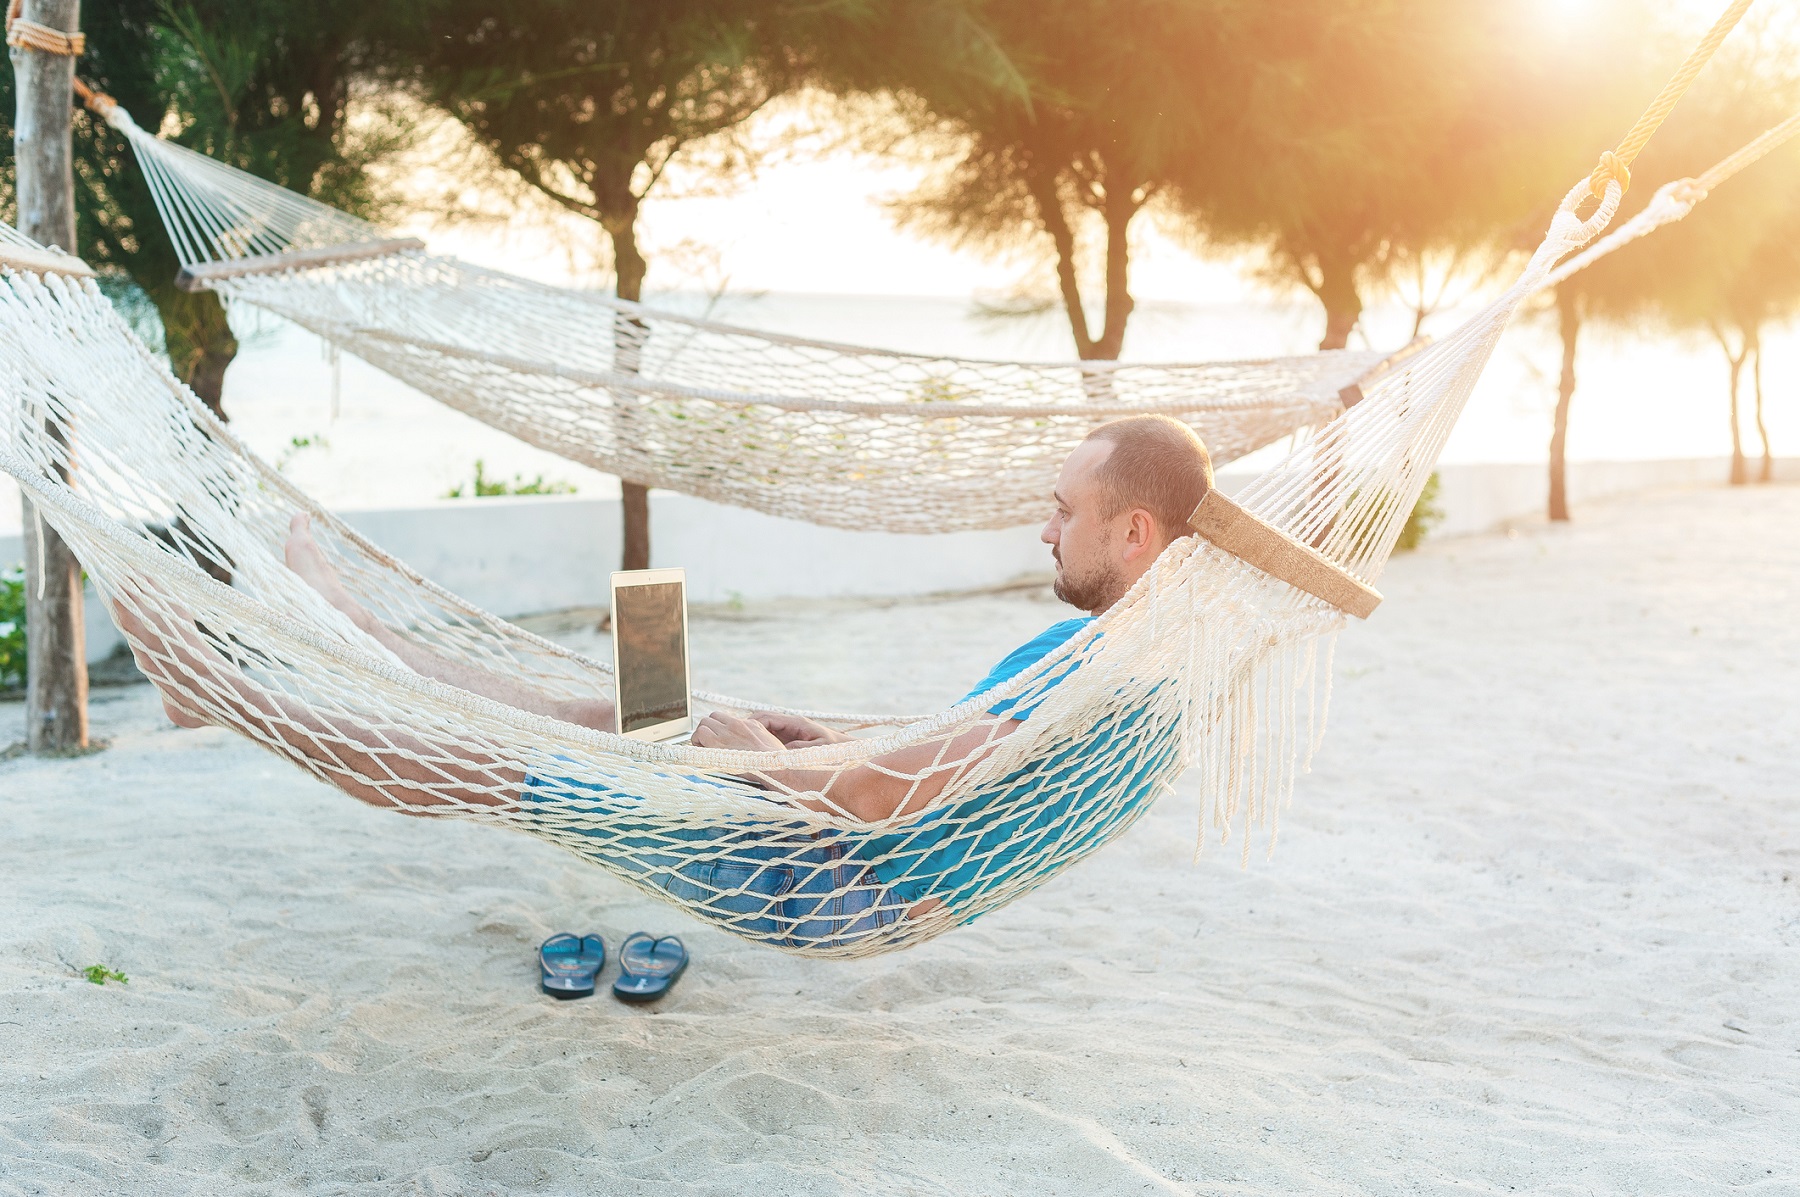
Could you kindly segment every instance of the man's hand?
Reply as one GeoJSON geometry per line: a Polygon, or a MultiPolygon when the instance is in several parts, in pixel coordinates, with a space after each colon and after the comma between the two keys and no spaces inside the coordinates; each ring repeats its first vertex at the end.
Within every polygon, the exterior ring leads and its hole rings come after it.
{"type": "Polygon", "coordinates": [[[751,713],[749,718],[764,727],[783,745],[792,748],[847,742],[851,737],[805,717],[765,711],[751,713]]]}
{"type": "Polygon", "coordinates": [[[787,746],[762,724],[753,719],[745,719],[718,712],[714,712],[704,717],[696,727],[691,737],[691,743],[697,747],[759,751],[781,751],[787,746]]]}

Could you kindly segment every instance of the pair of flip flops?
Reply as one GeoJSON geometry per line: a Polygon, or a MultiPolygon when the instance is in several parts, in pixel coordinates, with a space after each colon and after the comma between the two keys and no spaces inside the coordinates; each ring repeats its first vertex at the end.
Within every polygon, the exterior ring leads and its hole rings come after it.
{"type": "MultiPolygon", "coordinates": [[[[688,965],[688,954],[680,939],[674,936],[655,937],[639,931],[626,939],[619,952],[620,974],[612,986],[615,997],[628,1002],[651,1002],[665,995],[688,965]]],[[[605,944],[598,935],[577,936],[562,932],[547,939],[540,948],[541,983],[544,992],[562,1000],[592,995],[606,960],[605,944]]]]}

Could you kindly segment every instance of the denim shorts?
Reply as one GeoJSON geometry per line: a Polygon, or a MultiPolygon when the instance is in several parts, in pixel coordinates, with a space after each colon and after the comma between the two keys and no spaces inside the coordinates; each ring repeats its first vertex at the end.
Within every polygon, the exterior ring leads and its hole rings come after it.
{"type": "Polygon", "coordinates": [[[693,908],[696,916],[752,939],[797,948],[834,946],[877,933],[905,917],[910,903],[889,891],[837,833],[813,831],[798,824],[774,820],[762,825],[685,828],[650,828],[619,809],[619,793],[599,784],[568,779],[528,777],[520,789],[526,803],[554,803],[561,813],[593,813],[596,827],[561,826],[596,841],[588,856],[611,869],[633,875],[693,908]]]}
{"type": "Polygon", "coordinates": [[[672,897],[698,907],[703,916],[748,936],[792,947],[831,946],[878,932],[906,916],[907,904],[887,891],[864,863],[849,856],[847,846],[838,838],[805,839],[791,831],[775,842],[756,844],[739,842],[720,855],[695,858],[651,879],[672,897]]]}

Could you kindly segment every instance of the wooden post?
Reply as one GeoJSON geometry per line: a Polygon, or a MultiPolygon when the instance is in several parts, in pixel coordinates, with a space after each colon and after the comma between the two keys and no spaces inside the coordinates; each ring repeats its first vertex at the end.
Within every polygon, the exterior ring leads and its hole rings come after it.
{"type": "MultiPolygon", "coordinates": [[[[24,533],[27,597],[27,747],[34,753],[76,752],[88,746],[87,686],[80,564],[54,530],[40,522],[29,500],[24,503],[24,533]]],[[[17,97],[15,146],[18,229],[38,242],[76,253],[71,130],[74,58],[15,47],[11,51],[17,97]]],[[[21,17],[71,34],[79,28],[79,0],[25,0],[21,17]]]]}

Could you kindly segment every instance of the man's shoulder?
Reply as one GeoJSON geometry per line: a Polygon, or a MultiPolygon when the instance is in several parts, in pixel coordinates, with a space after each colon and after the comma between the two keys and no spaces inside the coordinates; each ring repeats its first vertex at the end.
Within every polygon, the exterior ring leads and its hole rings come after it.
{"type": "Polygon", "coordinates": [[[1095,621],[1093,616],[1078,616],[1052,624],[1016,651],[1035,648],[1041,648],[1041,654],[1059,647],[1095,621]]]}
{"type": "Polygon", "coordinates": [[[988,674],[966,697],[974,697],[1018,676],[1067,642],[1093,621],[1093,617],[1083,616],[1057,622],[1010,652],[990,670],[988,674]]]}
{"type": "Polygon", "coordinates": [[[1052,624],[1028,641],[1013,650],[1003,660],[1003,664],[1018,663],[1021,667],[1030,665],[1060,647],[1094,621],[1092,616],[1080,616],[1052,624]]]}

